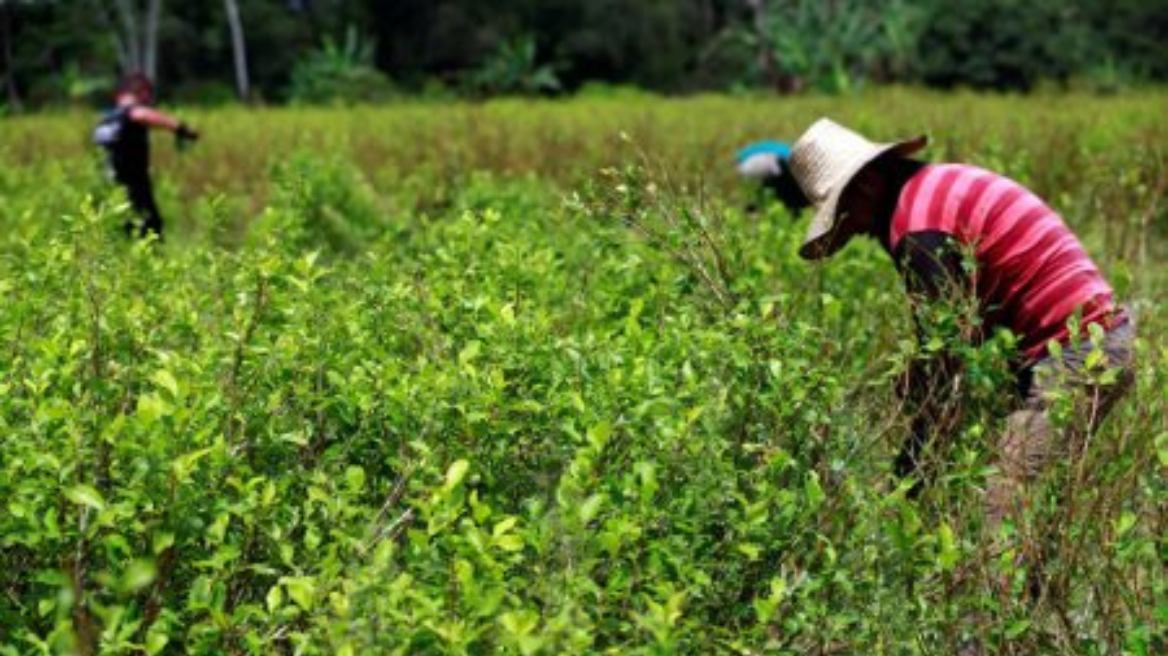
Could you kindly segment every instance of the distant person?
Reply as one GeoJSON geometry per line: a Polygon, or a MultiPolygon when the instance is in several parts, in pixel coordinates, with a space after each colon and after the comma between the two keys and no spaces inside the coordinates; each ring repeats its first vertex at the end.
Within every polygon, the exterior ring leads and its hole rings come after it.
{"type": "MultiPolygon", "coordinates": [[[[775,141],[761,141],[749,145],[736,153],[736,169],[743,178],[761,183],[762,188],[781,201],[791,213],[796,213],[800,210],[809,206],[809,202],[791,174],[789,165],[790,147],[786,143],[775,141]]],[[[750,210],[756,209],[751,205],[750,210]]]]}
{"type": "Polygon", "coordinates": [[[185,142],[198,140],[199,134],[177,118],[151,107],[154,100],[153,85],[147,77],[139,73],[126,76],[120,83],[115,95],[115,107],[105,115],[93,132],[93,141],[105,149],[108,168],[113,179],[125,188],[127,196],[139,220],[138,225],[129,220],[124,227],[128,235],[144,237],[151,234],[162,237],[163,222],[154,197],[150,172],[149,128],[161,128],[173,132],[180,146],[185,142]]]}
{"type": "MultiPolygon", "coordinates": [[[[1000,474],[990,481],[986,500],[989,525],[994,528],[1025,505],[1023,488],[1055,460],[1067,456],[1102,419],[1132,383],[1134,324],[1127,311],[1115,303],[1113,291],[1076,237],[1055,212],[1025,187],[999,174],[964,164],[929,164],[908,157],[926,145],[925,137],[879,145],[829,120],[821,118],[794,145],[790,159],[792,172],[817,210],[799,254],[808,260],[829,257],[857,234],[873,238],[889,253],[903,276],[914,311],[956,295],[975,300],[984,335],[1001,326],[1019,337],[1020,360],[1015,367],[1019,395],[1017,409],[1009,416],[995,455],[1000,474]],[[1091,344],[1086,337],[1090,324],[1097,324],[1105,333],[1101,346],[1107,366],[1119,372],[1114,384],[1093,386],[1081,376],[1091,344]],[[1048,415],[1050,391],[1091,391],[1091,408],[1077,408],[1066,432],[1055,429],[1048,415]],[[1081,347],[1073,348],[1068,319],[1080,315],[1081,347]],[[1059,358],[1047,350],[1050,341],[1062,344],[1059,358]]],[[[919,415],[914,419],[913,436],[897,462],[902,475],[914,473],[931,431],[943,431],[946,421],[938,414],[937,396],[958,375],[957,365],[940,358],[923,362],[909,375],[908,395],[919,415]]]]}

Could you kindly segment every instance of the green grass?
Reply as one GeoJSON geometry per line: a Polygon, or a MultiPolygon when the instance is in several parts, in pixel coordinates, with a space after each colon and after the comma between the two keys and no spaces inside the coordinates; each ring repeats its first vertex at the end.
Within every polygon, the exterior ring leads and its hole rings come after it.
{"type": "Polygon", "coordinates": [[[123,209],[102,181],[84,142],[92,116],[78,114],[6,119],[0,137],[0,415],[0,653],[801,654],[947,654],[976,614],[983,638],[1000,654],[1152,654],[1163,648],[1165,584],[1162,567],[1165,355],[1164,95],[995,97],[888,90],[863,98],[635,100],[399,106],[350,110],[219,110],[190,116],[207,138],[182,156],[156,137],[156,177],[169,231],[164,246],[130,245],[119,237],[123,209]],[[1005,172],[1042,193],[1066,217],[1139,317],[1138,381],[1079,461],[1055,468],[1033,492],[1034,513],[1017,528],[1016,545],[1065,544],[1043,564],[1052,592],[1037,609],[992,582],[1024,576],[981,535],[981,495],[1010,393],[999,341],[978,349],[949,344],[971,367],[964,422],[946,442],[942,475],[919,499],[909,501],[888,470],[907,428],[893,382],[917,353],[903,293],[890,261],[874,244],[857,242],[825,264],[802,263],[795,254],[805,222],[774,207],[752,216],[729,164],[734,148],[751,138],[792,137],[824,112],[883,139],[927,131],[933,159],[967,161],[1005,172]],[[635,225],[662,235],[647,241],[635,225]]]}

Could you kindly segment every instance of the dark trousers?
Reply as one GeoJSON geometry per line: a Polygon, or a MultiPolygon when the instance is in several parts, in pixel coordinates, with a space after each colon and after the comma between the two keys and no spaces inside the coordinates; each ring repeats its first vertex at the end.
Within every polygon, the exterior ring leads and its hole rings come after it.
{"type": "Polygon", "coordinates": [[[163,222],[154,197],[151,181],[148,174],[119,175],[115,177],[126,191],[127,197],[139,221],[127,221],[124,228],[128,236],[145,237],[152,234],[162,239],[163,222]]]}

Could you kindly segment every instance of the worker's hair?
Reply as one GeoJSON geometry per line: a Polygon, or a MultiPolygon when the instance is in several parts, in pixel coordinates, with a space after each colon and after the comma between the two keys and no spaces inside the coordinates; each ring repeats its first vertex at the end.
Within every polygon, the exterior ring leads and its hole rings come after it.
{"type": "Polygon", "coordinates": [[[123,77],[118,86],[116,91],[116,95],[131,94],[141,99],[148,99],[153,97],[154,91],[154,85],[146,75],[140,72],[133,72],[123,77]]]}

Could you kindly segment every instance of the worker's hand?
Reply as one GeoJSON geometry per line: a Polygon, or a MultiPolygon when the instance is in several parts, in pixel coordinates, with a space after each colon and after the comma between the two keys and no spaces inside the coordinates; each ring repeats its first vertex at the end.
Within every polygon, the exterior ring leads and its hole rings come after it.
{"type": "Polygon", "coordinates": [[[188,125],[181,122],[175,131],[176,138],[181,142],[193,142],[198,140],[200,136],[198,132],[188,125]]]}

